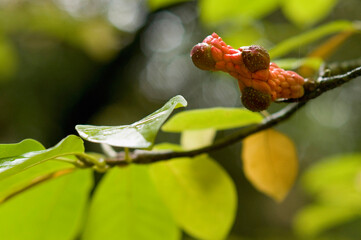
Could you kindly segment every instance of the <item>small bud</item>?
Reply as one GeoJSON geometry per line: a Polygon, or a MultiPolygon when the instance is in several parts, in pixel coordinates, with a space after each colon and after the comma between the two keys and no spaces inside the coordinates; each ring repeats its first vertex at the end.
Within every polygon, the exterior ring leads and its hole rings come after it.
{"type": "Polygon", "coordinates": [[[267,69],[269,68],[270,62],[270,57],[267,51],[267,50],[260,46],[256,45],[252,45],[252,46],[242,48],[242,55],[244,63],[248,70],[254,73],[260,70],[267,69]]]}
{"type": "Polygon", "coordinates": [[[267,93],[262,92],[251,87],[247,87],[243,89],[241,99],[244,106],[245,107],[250,110],[254,112],[257,112],[265,110],[268,108],[271,102],[271,95],[267,93]]]}
{"type": "Polygon", "coordinates": [[[213,58],[212,55],[211,51],[212,45],[205,43],[199,43],[192,48],[190,55],[195,66],[203,70],[213,71],[216,63],[213,58]]]}

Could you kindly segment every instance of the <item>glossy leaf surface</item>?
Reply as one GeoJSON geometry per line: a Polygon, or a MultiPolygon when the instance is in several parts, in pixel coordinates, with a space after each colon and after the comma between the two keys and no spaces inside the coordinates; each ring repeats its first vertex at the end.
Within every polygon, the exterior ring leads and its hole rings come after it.
{"type": "Polygon", "coordinates": [[[141,166],[133,165],[123,168],[114,168],[108,172],[100,184],[95,194],[91,204],[90,211],[85,227],[85,231],[82,239],[89,240],[108,239],[106,240],[131,239],[143,240],[164,239],[173,240],[180,239],[180,232],[169,212],[162,202],[149,176],[148,170],[148,166],[141,166]]]}
{"type": "Polygon", "coordinates": [[[6,152],[4,149],[4,157],[0,159],[0,180],[24,170],[45,161],[58,157],[80,153],[84,152],[84,148],[82,139],[74,135],[70,135],[53,147],[45,150],[34,150],[34,144],[38,147],[35,149],[41,149],[41,146],[31,140],[31,142],[27,141],[26,144],[30,144],[32,146],[24,148],[25,143],[19,143],[19,146],[16,147],[16,151],[6,152]],[[12,155],[18,153],[21,155],[12,155]],[[24,150],[31,150],[29,152],[24,150]]]}
{"type": "Polygon", "coordinates": [[[181,158],[163,162],[156,163],[151,165],[151,175],[162,198],[170,210],[178,224],[189,234],[198,239],[224,239],[228,234],[235,218],[237,203],[237,196],[235,187],[232,180],[222,167],[218,165],[215,161],[206,155],[202,155],[192,159],[190,158],[181,158]]]}
{"type": "Polygon", "coordinates": [[[217,130],[221,130],[235,128],[244,126],[249,124],[258,123],[262,121],[262,117],[259,113],[255,113],[245,109],[237,108],[210,108],[208,109],[204,109],[185,111],[177,114],[164,124],[162,128],[163,131],[172,132],[180,132],[188,130],[194,130],[207,129],[211,128],[217,130]]]}
{"type": "Polygon", "coordinates": [[[78,233],[81,223],[92,182],[92,175],[90,170],[80,170],[41,184],[15,197],[9,201],[0,205],[0,225],[1,239],[16,239],[57,240],[70,240],[75,239],[78,233]]]}
{"type": "Polygon", "coordinates": [[[260,191],[271,197],[277,201],[282,201],[286,196],[293,184],[297,175],[298,169],[298,161],[295,147],[292,141],[286,136],[272,129],[265,130],[247,137],[243,142],[242,156],[244,173],[248,180],[260,191]]]}
{"type": "Polygon", "coordinates": [[[181,96],[179,95],[169,100],[163,107],[139,121],[130,125],[116,126],[104,126],[82,125],[77,125],[76,129],[81,137],[89,141],[99,143],[104,143],[113,146],[135,148],[147,148],[151,147],[159,130],[159,129],[175,108],[187,106],[187,101],[181,96]]]}

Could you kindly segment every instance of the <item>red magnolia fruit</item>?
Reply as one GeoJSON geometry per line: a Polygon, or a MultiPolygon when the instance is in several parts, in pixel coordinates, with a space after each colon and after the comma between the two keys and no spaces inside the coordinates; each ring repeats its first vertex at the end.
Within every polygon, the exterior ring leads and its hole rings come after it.
{"type": "Polygon", "coordinates": [[[244,97],[245,106],[251,109],[262,109],[253,106],[249,101],[256,101],[255,96],[259,96],[264,99],[259,102],[263,107],[270,104],[263,94],[271,97],[271,102],[279,98],[299,98],[303,96],[304,92],[303,84],[305,83],[303,77],[292,71],[286,71],[278,66],[274,63],[270,63],[270,58],[267,50],[260,46],[254,45],[235,49],[228,45],[215,33],[204,38],[203,42],[194,46],[191,52],[191,56],[194,63],[197,67],[204,70],[219,71],[226,72],[238,80],[239,87],[242,93],[247,92],[248,96],[244,97]]]}
{"type": "Polygon", "coordinates": [[[216,63],[213,59],[211,52],[211,50],[212,46],[206,43],[199,43],[192,48],[190,55],[195,66],[203,70],[213,71],[216,63]]]}
{"type": "Polygon", "coordinates": [[[256,45],[251,45],[253,46],[246,47],[242,47],[242,55],[243,61],[247,69],[253,73],[257,72],[259,70],[268,69],[269,67],[270,61],[270,57],[267,51],[267,50],[260,46],[256,45]]]}
{"type": "Polygon", "coordinates": [[[250,110],[254,112],[257,112],[265,110],[268,108],[272,100],[271,95],[258,90],[251,87],[247,87],[243,89],[241,98],[243,106],[250,110]]]}

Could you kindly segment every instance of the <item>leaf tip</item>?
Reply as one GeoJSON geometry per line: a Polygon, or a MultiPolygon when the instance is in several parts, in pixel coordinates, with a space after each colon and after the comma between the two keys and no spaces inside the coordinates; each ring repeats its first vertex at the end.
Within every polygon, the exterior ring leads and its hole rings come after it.
{"type": "Polygon", "coordinates": [[[188,104],[185,98],[181,95],[178,95],[176,96],[171,99],[172,101],[178,103],[175,106],[175,108],[183,107],[187,107],[188,104]]]}

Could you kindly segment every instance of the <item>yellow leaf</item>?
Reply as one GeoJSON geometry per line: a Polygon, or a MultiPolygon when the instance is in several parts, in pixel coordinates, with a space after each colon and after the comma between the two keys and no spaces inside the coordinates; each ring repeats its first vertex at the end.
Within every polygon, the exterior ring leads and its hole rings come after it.
{"type": "Polygon", "coordinates": [[[260,191],[280,202],[284,199],[292,186],[296,177],[298,170],[298,161],[295,147],[292,141],[288,137],[283,134],[271,129],[251,135],[243,141],[243,148],[242,155],[244,172],[248,180],[260,191]]]}

